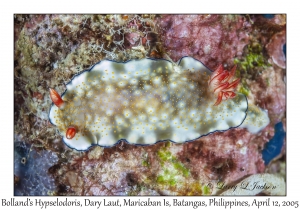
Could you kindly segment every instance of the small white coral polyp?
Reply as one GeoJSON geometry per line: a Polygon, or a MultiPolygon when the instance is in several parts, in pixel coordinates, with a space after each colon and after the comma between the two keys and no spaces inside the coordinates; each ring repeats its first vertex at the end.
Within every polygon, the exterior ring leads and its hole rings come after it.
{"type": "Polygon", "coordinates": [[[162,140],[170,140],[176,142],[183,142],[193,140],[216,131],[223,131],[241,125],[245,118],[248,105],[246,97],[242,94],[236,93],[234,98],[230,96],[224,101],[217,106],[208,85],[212,72],[199,61],[189,57],[184,57],[176,65],[176,72],[174,68],[174,63],[166,60],[158,60],[148,59],[134,60],[122,63],[104,60],[95,65],[90,69],[76,76],[66,85],[67,89],[61,97],[64,103],[60,108],[53,104],[50,110],[49,117],[52,124],[56,125],[66,145],[77,150],[87,150],[91,145],[112,146],[120,140],[126,140],[130,143],[143,145],[155,143],[162,140]]]}

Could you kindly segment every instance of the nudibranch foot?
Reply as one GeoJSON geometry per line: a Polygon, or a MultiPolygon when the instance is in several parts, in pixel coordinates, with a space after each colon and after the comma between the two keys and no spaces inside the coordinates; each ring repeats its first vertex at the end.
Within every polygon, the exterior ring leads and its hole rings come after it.
{"type": "MultiPolygon", "coordinates": [[[[175,142],[183,142],[190,141],[217,131],[224,131],[241,125],[246,117],[248,105],[246,97],[242,94],[233,92],[236,81],[231,82],[233,74],[219,69],[219,75],[214,74],[198,60],[190,57],[184,57],[175,65],[180,71],[174,71],[174,63],[161,59],[148,59],[134,60],[123,63],[105,60],[95,64],[92,68],[77,75],[66,85],[67,89],[61,97],[54,96],[65,102],[63,109],[53,105],[50,110],[49,115],[50,122],[56,126],[66,145],[77,150],[85,150],[94,145],[109,147],[114,145],[122,139],[132,144],[145,145],[153,144],[159,141],[168,140],[175,142]],[[215,98],[208,87],[213,84],[220,85],[218,80],[229,83],[222,88],[218,106],[214,106],[215,98]],[[212,78],[209,82],[210,74],[212,78]]],[[[214,85],[214,89],[218,87],[214,85]]]]}

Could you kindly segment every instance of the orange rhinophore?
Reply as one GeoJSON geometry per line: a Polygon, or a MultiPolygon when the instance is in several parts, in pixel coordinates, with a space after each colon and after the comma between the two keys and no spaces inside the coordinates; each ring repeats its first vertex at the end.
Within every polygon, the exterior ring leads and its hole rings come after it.
{"type": "Polygon", "coordinates": [[[69,126],[66,132],[66,138],[70,140],[76,135],[76,127],[74,126],[69,126]]]}
{"type": "Polygon", "coordinates": [[[61,97],[54,89],[50,88],[49,87],[50,97],[52,101],[58,108],[62,108],[64,104],[64,102],[61,97]]]}
{"type": "Polygon", "coordinates": [[[213,105],[215,106],[219,105],[222,101],[222,100],[226,100],[232,98],[236,97],[236,93],[233,92],[239,83],[240,79],[233,80],[234,74],[235,74],[236,66],[234,66],[231,70],[231,71],[224,70],[223,66],[221,64],[212,74],[208,84],[210,89],[212,90],[217,97],[216,103],[213,105]]]}

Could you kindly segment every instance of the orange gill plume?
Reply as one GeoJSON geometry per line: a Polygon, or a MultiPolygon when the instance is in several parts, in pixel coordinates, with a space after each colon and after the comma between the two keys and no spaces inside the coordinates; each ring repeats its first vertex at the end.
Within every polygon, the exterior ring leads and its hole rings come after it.
{"type": "Polygon", "coordinates": [[[223,100],[225,100],[236,97],[236,93],[234,91],[237,86],[238,85],[240,80],[239,78],[234,80],[233,79],[233,78],[235,74],[236,66],[234,66],[231,70],[231,71],[224,70],[223,66],[219,64],[219,66],[213,73],[208,83],[210,89],[217,97],[217,99],[214,105],[215,106],[219,105],[222,101],[223,100]]]}

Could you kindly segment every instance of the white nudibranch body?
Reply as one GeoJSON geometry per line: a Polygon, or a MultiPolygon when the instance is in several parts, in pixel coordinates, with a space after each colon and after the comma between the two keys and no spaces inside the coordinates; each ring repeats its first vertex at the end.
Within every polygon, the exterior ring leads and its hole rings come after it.
{"type": "Polygon", "coordinates": [[[247,116],[246,118],[240,127],[241,128],[246,128],[249,132],[253,134],[257,134],[259,132],[264,128],[270,123],[270,120],[266,111],[252,104],[248,104],[247,116]]]}
{"type": "Polygon", "coordinates": [[[134,144],[152,144],[162,140],[170,140],[176,142],[183,142],[193,140],[216,131],[224,131],[241,125],[245,119],[248,106],[246,97],[242,94],[237,94],[234,98],[224,101],[217,106],[213,106],[215,102],[214,94],[210,93],[208,89],[208,81],[212,72],[200,62],[190,57],[184,57],[177,64],[181,71],[174,71],[171,61],[146,59],[129,61],[125,63],[119,63],[107,60],[103,60],[90,69],[74,77],[66,86],[67,90],[61,97],[64,102],[64,108],[59,108],[53,104],[50,110],[49,116],[51,123],[57,126],[58,130],[63,137],[63,141],[70,147],[79,150],[87,150],[91,145],[112,146],[122,139],[134,144]],[[76,128],[76,135],[71,139],[66,137],[66,132],[69,126],[76,128]]]}

